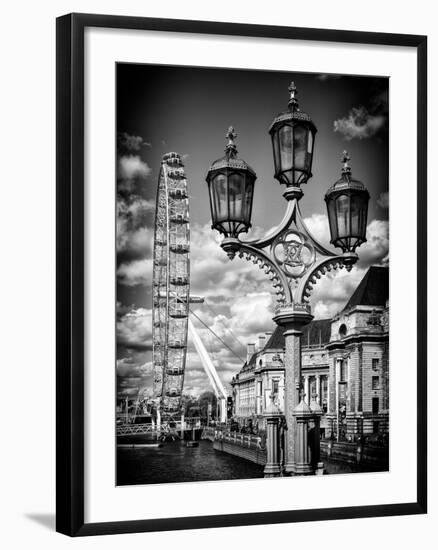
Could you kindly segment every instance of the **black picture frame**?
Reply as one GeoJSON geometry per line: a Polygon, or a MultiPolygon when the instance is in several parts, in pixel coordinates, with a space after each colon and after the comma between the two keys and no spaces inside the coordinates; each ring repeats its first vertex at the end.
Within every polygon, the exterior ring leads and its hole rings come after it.
{"type": "Polygon", "coordinates": [[[56,174],[57,180],[57,377],[56,387],[57,397],[56,452],[57,467],[56,530],[70,536],[77,536],[265,524],[427,513],[427,507],[427,264],[427,185],[427,36],[241,24],[73,13],[57,18],[57,100],[56,104],[57,126],[56,174]],[[417,340],[417,501],[395,504],[203,516],[97,523],[84,523],[84,41],[85,27],[96,27],[258,37],[411,47],[417,50],[417,137],[417,225],[418,245],[417,268],[418,283],[417,340]]]}

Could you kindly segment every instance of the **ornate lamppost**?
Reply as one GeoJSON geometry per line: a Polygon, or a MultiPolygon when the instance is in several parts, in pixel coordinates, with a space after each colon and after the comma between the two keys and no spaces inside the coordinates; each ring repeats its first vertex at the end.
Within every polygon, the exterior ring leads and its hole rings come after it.
{"type": "Polygon", "coordinates": [[[231,260],[237,254],[262,268],[270,278],[276,291],[278,305],[273,320],[285,329],[285,417],[287,426],[285,456],[285,473],[292,474],[313,473],[310,460],[303,462],[303,456],[296,456],[303,443],[303,424],[312,413],[304,400],[301,377],[301,339],[303,326],[311,321],[310,297],[313,286],[322,275],[333,269],[351,268],[358,258],[356,248],[365,241],[369,193],[361,182],[352,178],[348,154],[344,151],[341,178],[326,192],[325,201],[327,206],[332,245],[342,249],[342,254],[334,254],[321,245],[311,234],[304,223],[299,206],[303,193],[301,186],[311,178],[315,136],[317,129],[308,115],[299,109],[294,82],[289,87],[290,96],[287,110],[276,117],[269,130],[273,147],[275,177],[285,188],[283,195],[287,201],[287,212],[280,224],[258,240],[242,241],[239,233],[247,232],[251,225],[251,215],[256,173],[246,162],[238,158],[233,126],[228,129],[225,156],[212,163],[207,175],[213,228],[225,235],[221,245],[231,260]]]}

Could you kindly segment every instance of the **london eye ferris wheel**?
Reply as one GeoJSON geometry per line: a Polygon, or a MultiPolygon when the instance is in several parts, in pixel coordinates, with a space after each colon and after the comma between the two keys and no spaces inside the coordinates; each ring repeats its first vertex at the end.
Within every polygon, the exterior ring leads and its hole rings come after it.
{"type": "Polygon", "coordinates": [[[153,357],[154,379],[154,396],[159,399],[160,412],[168,417],[180,412],[186,358],[190,287],[190,265],[189,258],[190,244],[189,205],[187,189],[187,182],[181,157],[176,153],[169,153],[163,156],[159,177],[157,193],[154,238],[153,271],[153,357]]]}

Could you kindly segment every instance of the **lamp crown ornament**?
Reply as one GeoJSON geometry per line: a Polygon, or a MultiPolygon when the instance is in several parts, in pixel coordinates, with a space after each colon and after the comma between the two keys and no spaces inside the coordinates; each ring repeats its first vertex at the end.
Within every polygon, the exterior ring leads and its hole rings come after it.
{"type": "Polygon", "coordinates": [[[234,140],[237,136],[237,134],[233,126],[229,126],[225,137],[227,138],[228,142],[225,149],[225,152],[228,158],[236,158],[237,154],[237,148],[234,140]]]}
{"type": "Polygon", "coordinates": [[[346,150],[344,150],[342,156],[342,161],[343,165],[342,172],[344,174],[351,174],[351,167],[349,163],[349,162],[351,159],[351,158],[346,150]]]}
{"type": "Polygon", "coordinates": [[[288,89],[290,93],[289,103],[288,104],[289,108],[291,111],[298,110],[298,101],[296,97],[297,93],[298,93],[294,81],[292,81],[289,86],[288,89]]]}

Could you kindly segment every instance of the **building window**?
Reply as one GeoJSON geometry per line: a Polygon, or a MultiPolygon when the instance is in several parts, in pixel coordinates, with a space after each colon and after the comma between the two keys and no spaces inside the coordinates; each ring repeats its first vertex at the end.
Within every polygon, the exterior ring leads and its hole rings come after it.
{"type": "Polygon", "coordinates": [[[322,407],[324,413],[327,413],[328,405],[328,377],[326,376],[322,376],[321,379],[321,393],[320,400],[322,407]]]}
{"type": "Polygon", "coordinates": [[[372,389],[374,390],[378,390],[379,388],[379,376],[373,376],[372,379],[372,389]]]}
{"type": "Polygon", "coordinates": [[[339,363],[339,381],[342,382],[346,382],[347,380],[347,362],[344,360],[340,360],[339,363]]]}
{"type": "Polygon", "coordinates": [[[379,399],[378,397],[374,397],[373,399],[372,397],[372,413],[374,414],[378,414],[379,412],[379,399]]]}
{"type": "Polygon", "coordinates": [[[274,394],[278,394],[279,388],[279,380],[277,379],[273,379],[272,382],[272,391],[274,394]]]}
{"type": "Polygon", "coordinates": [[[347,328],[345,324],[341,324],[341,326],[339,328],[339,336],[342,338],[346,336],[347,332],[347,328]]]}
{"type": "Polygon", "coordinates": [[[372,370],[377,371],[379,367],[379,359],[377,358],[372,358],[372,370]]]}

